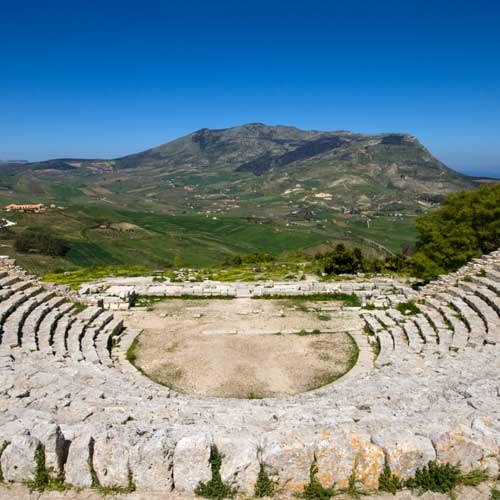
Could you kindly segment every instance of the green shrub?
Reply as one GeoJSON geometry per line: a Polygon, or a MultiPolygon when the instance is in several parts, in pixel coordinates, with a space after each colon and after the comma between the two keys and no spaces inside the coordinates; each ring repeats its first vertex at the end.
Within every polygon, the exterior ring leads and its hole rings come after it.
{"type": "Polygon", "coordinates": [[[485,471],[481,470],[474,470],[467,473],[461,475],[461,484],[467,486],[477,486],[488,479],[488,475],[485,471]]]}
{"type": "Polygon", "coordinates": [[[396,304],[396,308],[400,313],[408,315],[415,315],[420,313],[420,310],[416,304],[415,301],[411,300],[412,301],[403,302],[396,304]]]}
{"type": "Polygon", "coordinates": [[[207,498],[218,499],[231,498],[235,495],[235,491],[228,485],[223,482],[220,474],[220,470],[222,463],[222,456],[214,444],[211,448],[210,460],[212,476],[211,480],[207,482],[200,482],[197,486],[195,490],[196,495],[207,498]]]}
{"type": "Polygon", "coordinates": [[[500,500],[500,490],[493,488],[490,493],[490,500],[500,500]]]}
{"type": "Polygon", "coordinates": [[[26,253],[33,250],[42,255],[57,256],[62,256],[66,255],[70,248],[69,244],[64,240],[57,237],[47,230],[41,229],[27,229],[16,237],[14,245],[16,251],[22,253],[26,253]]]}
{"type": "Polygon", "coordinates": [[[414,273],[427,281],[435,278],[440,274],[448,273],[461,267],[468,261],[483,254],[491,252],[500,246],[500,226],[498,222],[500,218],[500,185],[494,184],[467,191],[457,192],[446,197],[441,207],[424,216],[419,217],[415,223],[419,234],[416,245],[416,250],[410,259],[410,264],[414,273]]]}
{"type": "Polygon", "coordinates": [[[379,478],[379,490],[390,493],[395,494],[402,486],[401,481],[398,476],[394,475],[391,470],[389,466],[386,465],[384,468],[382,473],[379,478]]]}
{"type": "Polygon", "coordinates": [[[261,463],[260,469],[255,486],[254,492],[254,496],[259,498],[266,497],[273,497],[276,489],[276,485],[269,477],[262,464],[261,463]]]}
{"type": "Polygon", "coordinates": [[[410,478],[405,481],[405,486],[423,491],[431,491],[441,493],[450,493],[455,487],[461,483],[462,476],[459,465],[445,464],[441,464],[431,460],[426,466],[416,470],[414,478],[410,478]]]}
{"type": "Polygon", "coordinates": [[[310,468],[310,481],[305,487],[300,497],[305,499],[312,500],[327,500],[336,494],[335,490],[332,488],[327,488],[323,487],[316,477],[318,471],[317,466],[314,462],[310,468]]]}
{"type": "Polygon", "coordinates": [[[35,454],[36,466],[34,479],[25,483],[31,491],[35,491],[42,492],[47,490],[60,491],[64,491],[70,487],[64,481],[62,477],[52,477],[46,467],[45,456],[45,449],[43,446],[39,446],[35,454]]]}

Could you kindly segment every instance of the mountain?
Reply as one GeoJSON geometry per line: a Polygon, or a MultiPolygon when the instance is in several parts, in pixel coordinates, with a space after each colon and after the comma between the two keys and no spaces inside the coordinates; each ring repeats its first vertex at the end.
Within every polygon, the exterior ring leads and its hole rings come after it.
{"type": "Polygon", "coordinates": [[[476,186],[474,180],[447,167],[433,156],[415,137],[405,134],[387,134],[367,135],[341,131],[304,131],[290,126],[267,126],[259,122],[226,129],[203,129],[148,150],[116,159],[58,159],[20,165],[16,175],[10,163],[6,180],[0,175],[2,187],[26,198],[30,195],[63,203],[86,201],[110,203],[119,206],[130,206],[167,213],[227,213],[250,216],[292,218],[309,217],[334,211],[353,210],[382,212],[393,211],[416,212],[437,202],[450,192],[476,186]]]}

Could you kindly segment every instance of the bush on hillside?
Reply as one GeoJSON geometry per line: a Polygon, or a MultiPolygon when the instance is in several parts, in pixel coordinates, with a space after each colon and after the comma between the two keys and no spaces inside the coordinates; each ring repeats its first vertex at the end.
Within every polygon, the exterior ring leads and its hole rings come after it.
{"type": "Polygon", "coordinates": [[[14,244],[16,251],[23,253],[34,251],[42,255],[57,256],[64,256],[69,251],[70,245],[64,240],[57,237],[48,231],[40,229],[28,229],[16,237],[14,244]]]}
{"type": "Polygon", "coordinates": [[[435,279],[438,275],[451,272],[459,268],[471,259],[500,248],[500,184],[495,184],[453,194],[446,197],[442,206],[429,214],[418,218],[416,224],[419,234],[416,245],[416,250],[410,261],[413,272],[418,276],[426,280],[435,279]]]}

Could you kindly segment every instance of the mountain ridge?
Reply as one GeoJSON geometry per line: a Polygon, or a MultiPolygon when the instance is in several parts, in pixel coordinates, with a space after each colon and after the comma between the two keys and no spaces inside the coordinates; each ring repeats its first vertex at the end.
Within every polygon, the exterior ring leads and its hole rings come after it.
{"type": "Polygon", "coordinates": [[[266,125],[262,123],[250,123],[233,127],[217,129],[204,128],[146,150],[112,159],[60,158],[18,165],[18,172],[12,164],[10,170],[15,179],[13,188],[17,193],[35,185],[37,193],[45,192],[49,196],[55,192],[62,192],[64,183],[74,187],[73,194],[80,193],[82,199],[115,203],[134,203],[160,211],[209,213],[213,204],[218,211],[240,214],[254,213],[256,204],[265,209],[271,207],[281,216],[297,209],[340,210],[346,207],[358,210],[400,209],[413,211],[436,202],[450,192],[476,186],[473,179],[450,168],[436,158],[413,135],[402,133],[362,134],[344,130],[334,131],[304,130],[288,125],[266,125]]]}

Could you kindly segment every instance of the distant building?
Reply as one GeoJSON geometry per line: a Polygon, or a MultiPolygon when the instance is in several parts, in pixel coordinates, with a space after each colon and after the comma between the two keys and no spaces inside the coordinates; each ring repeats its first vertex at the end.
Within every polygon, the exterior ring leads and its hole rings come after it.
{"type": "Polygon", "coordinates": [[[5,210],[9,212],[40,212],[44,210],[45,210],[45,208],[44,204],[40,203],[38,204],[12,204],[5,206],[5,210]]]}

